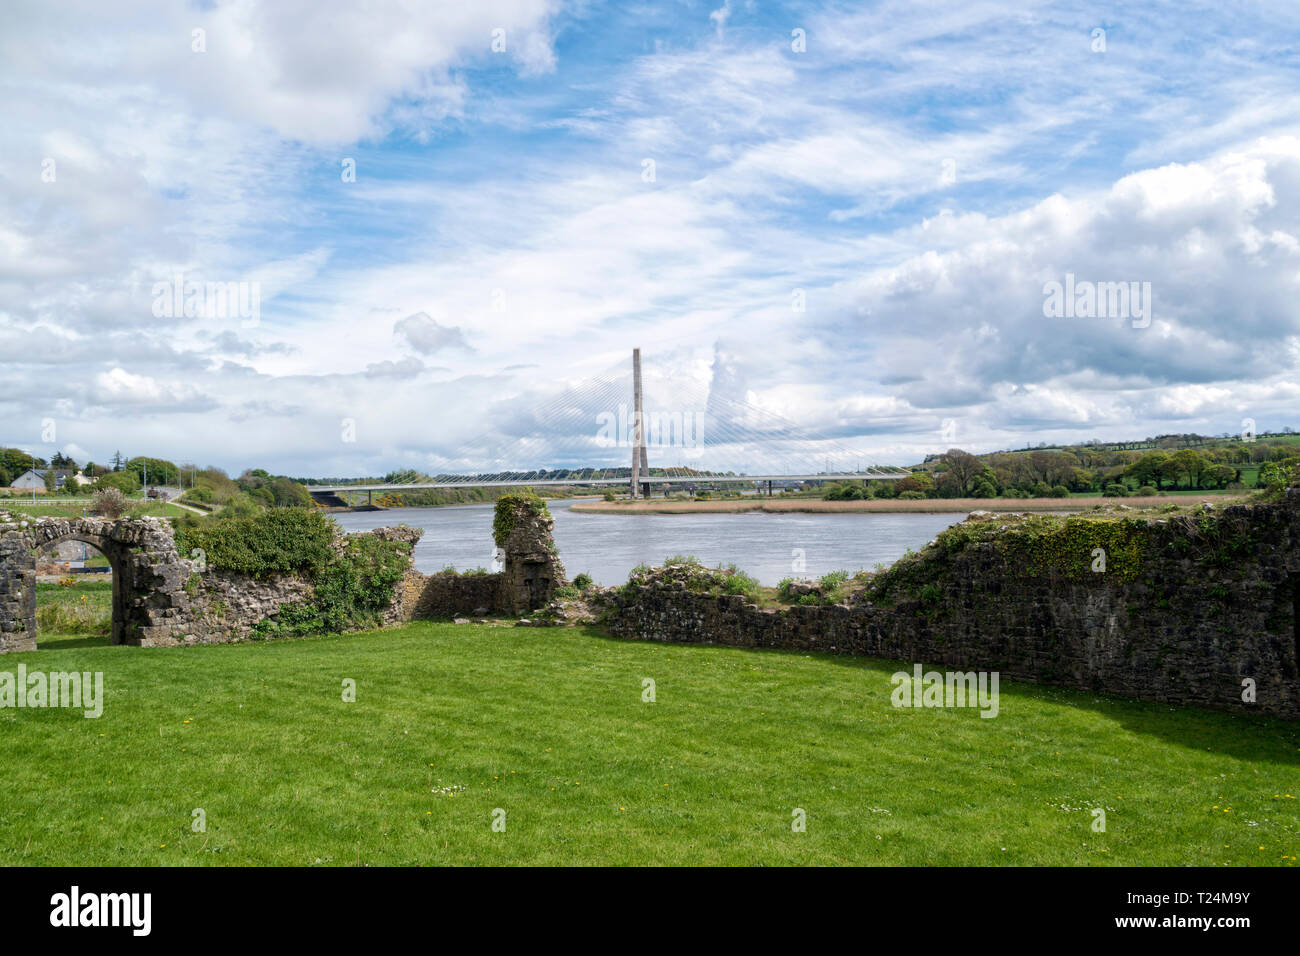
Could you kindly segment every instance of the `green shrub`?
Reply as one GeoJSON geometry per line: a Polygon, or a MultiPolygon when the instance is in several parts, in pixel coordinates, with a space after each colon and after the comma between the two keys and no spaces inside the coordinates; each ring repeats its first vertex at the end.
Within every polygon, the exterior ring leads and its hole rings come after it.
{"type": "Polygon", "coordinates": [[[1156,496],[1158,493],[1157,489],[1153,486],[1147,485],[1143,485],[1138,488],[1136,494],[1139,496],[1156,496]]]}
{"type": "Polygon", "coordinates": [[[909,490],[901,492],[896,497],[901,500],[922,500],[926,497],[923,492],[916,490],[909,490]]]}
{"type": "Polygon", "coordinates": [[[331,546],[338,529],[331,519],[320,512],[301,509],[286,508],[264,511],[260,510],[246,517],[226,517],[224,512],[209,519],[177,522],[176,543],[181,554],[188,557],[195,548],[203,551],[208,567],[263,577],[274,573],[319,572],[331,559],[331,546]]]}
{"type": "Polygon", "coordinates": [[[591,587],[593,583],[591,576],[585,573],[580,573],[574,578],[572,583],[574,587],[581,591],[591,587]]]}
{"type": "Polygon", "coordinates": [[[368,534],[360,534],[347,537],[340,550],[332,554],[326,564],[312,573],[313,595],[311,599],[283,606],[275,616],[264,621],[254,630],[254,637],[281,637],[349,631],[378,625],[383,613],[390,605],[395,587],[402,579],[410,565],[410,545],[404,542],[387,541],[368,534]]]}
{"type": "Polygon", "coordinates": [[[1129,491],[1126,485],[1115,483],[1106,484],[1103,494],[1104,497],[1125,497],[1129,496],[1129,491]]]}
{"type": "Polygon", "coordinates": [[[1063,485],[1057,485],[1052,487],[1051,492],[1052,497],[1061,498],[1066,498],[1070,497],[1070,492],[1069,488],[1063,485]]]}
{"type": "Polygon", "coordinates": [[[94,485],[96,490],[104,490],[110,488],[116,489],[128,495],[139,492],[142,487],[139,477],[130,471],[107,473],[97,479],[94,485]]]}
{"type": "Polygon", "coordinates": [[[723,577],[722,589],[726,594],[741,595],[757,600],[761,593],[761,586],[755,578],[740,570],[734,565],[730,565],[724,570],[723,577]]]}

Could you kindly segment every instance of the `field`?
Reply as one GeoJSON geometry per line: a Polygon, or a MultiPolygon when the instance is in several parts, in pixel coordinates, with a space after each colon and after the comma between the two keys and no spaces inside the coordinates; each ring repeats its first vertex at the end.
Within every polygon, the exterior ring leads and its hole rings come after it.
{"type": "MultiPolygon", "coordinates": [[[[595,513],[654,513],[659,514],[726,513],[756,511],[779,513],[951,513],[977,510],[1014,512],[1079,510],[1096,506],[1108,507],[1122,504],[1132,508],[1157,507],[1171,503],[1187,504],[1188,496],[1182,495],[1173,503],[1168,497],[1105,498],[1094,496],[1075,496],[1067,498],[969,498],[900,500],[896,499],[876,499],[845,501],[827,501],[810,498],[762,498],[694,500],[674,499],[649,499],[583,502],[572,505],[572,511],[595,513]]],[[[1225,504],[1235,501],[1238,497],[1205,494],[1214,502],[1225,504]]]]}
{"type": "MultiPolygon", "coordinates": [[[[41,634],[39,651],[0,657],[0,669],[103,671],[107,702],[98,720],[67,710],[0,710],[0,864],[45,865],[720,864],[826,864],[1295,865],[1300,843],[1300,725],[1002,682],[999,716],[983,720],[975,709],[894,709],[890,703],[892,663],[830,656],[618,641],[590,629],[535,629],[423,622],[384,632],[277,642],[170,649],[110,647],[101,633],[41,634]],[[1093,807],[1106,810],[1107,832],[1092,833],[1093,807]],[[794,809],[807,811],[807,832],[791,832],[794,809]],[[656,702],[642,702],[644,678],[655,680],[656,702]],[[342,700],[344,679],[356,681],[356,702],[342,700]],[[196,808],[206,815],[206,833],[191,829],[196,808]],[[505,832],[491,828],[496,809],[505,810],[505,832]]],[[[78,587],[41,591],[41,602],[81,603],[78,587]]]]}
{"type": "MultiPolygon", "coordinates": [[[[39,498],[34,505],[31,498],[0,498],[0,509],[10,510],[19,515],[35,517],[59,517],[74,518],[83,516],[89,504],[89,499],[61,499],[54,497],[43,500],[39,498]]],[[[191,512],[169,503],[147,502],[137,502],[132,512],[143,516],[178,517],[191,512]]]]}

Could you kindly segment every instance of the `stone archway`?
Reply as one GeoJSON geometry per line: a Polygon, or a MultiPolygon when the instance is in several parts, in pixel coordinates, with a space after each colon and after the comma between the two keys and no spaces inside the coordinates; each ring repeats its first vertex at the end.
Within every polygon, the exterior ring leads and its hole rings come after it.
{"type": "MultiPolygon", "coordinates": [[[[35,535],[36,545],[29,553],[31,559],[33,575],[38,564],[38,553],[67,541],[80,541],[96,549],[108,560],[112,572],[111,633],[111,644],[128,644],[127,635],[128,608],[126,601],[127,596],[133,593],[129,578],[129,553],[122,544],[106,538],[102,535],[75,529],[67,534],[57,534],[54,528],[38,528],[35,535]]],[[[39,642],[39,637],[35,619],[35,591],[33,587],[26,592],[31,601],[25,601],[25,610],[31,612],[28,621],[30,634],[39,642]]]]}
{"type": "Polygon", "coordinates": [[[104,554],[113,570],[113,607],[112,644],[147,645],[169,634],[178,626],[185,604],[183,585],[191,567],[177,553],[170,525],[157,519],[55,518],[28,518],[0,511],[0,653],[36,649],[36,552],[65,540],[82,540],[104,554]]]}

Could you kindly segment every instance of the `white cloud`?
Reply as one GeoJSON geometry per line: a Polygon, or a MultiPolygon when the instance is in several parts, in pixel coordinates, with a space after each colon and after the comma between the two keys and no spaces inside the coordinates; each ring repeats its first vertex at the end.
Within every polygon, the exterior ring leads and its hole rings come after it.
{"type": "MultiPolygon", "coordinates": [[[[1090,12],[1058,4],[944,3],[807,10],[808,53],[792,54],[785,25],[766,36],[756,7],[738,24],[727,2],[686,39],[646,46],[637,16],[674,15],[512,0],[467,5],[383,3],[350,17],[302,3],[268,5],[241,0],[204,9],[19,8],[0,36],[0,83],[8,102],[0,157],[0,414],[14,442],[30,442],[41,416],[57,410],[61,434],[103,460],[115,446],[301,472],[373,473],[455,452],[526,403],[606,369],[641,344],[650,370],[670,366],[718,389],[885,456],[909,456],[933,442],[941,421],[956,417],[962,441],[997,444],[1231,426],[1243,415],[1291,425],[1300,337],[1300,106],[1274,34],[1203,8],[1205,31],[1225,41],[1182,52],[1161,9],[1130,12],[1103,59],[1085,52],[1090,12]],[[1042,319],[1042,283],[1070,272],[1084,279],[1151,281],[1156,305],[1151,328],[1042,319]],[[178,269],[202,279],[261,283],[261,322],[154,319],[149,288],[178,269]],[[620,30],[639,38],[596,56],[582,44],[620,30]],[[339,418],[358,420],[358,443],[338,443],[339,418]],[[340,183],[341,157],[358,158],[358,182],[340,183]],[[207,53],[189,52],[193,27],[206,28],[207,53]],[[57,159],[57,181],[40,181],[43,157],[57,159]],[[656,158],[657,181],[641,181],[640,161],[656,158]],[[494,28],[506,30],[506,53],[489,50],[494,28]]],[[[542,461],[559,448],[554,435],[528,451],[542,461]]]]}

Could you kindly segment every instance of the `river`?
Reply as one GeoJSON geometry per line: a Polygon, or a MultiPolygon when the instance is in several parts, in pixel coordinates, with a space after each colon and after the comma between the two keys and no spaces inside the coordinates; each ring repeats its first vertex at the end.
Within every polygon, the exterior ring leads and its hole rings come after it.
{"type": "MultiPolygon", "coordinates": [[[[894,562],[909,550],[918,550],[942,530],[963,519],[966,513],[813,514],[809,513],[708,513],[680,515],[583,513],[570,511],[571,500],[548,501],[555,520],[555,542],[570,579],[583,571],[601,585],[623,584],[632,568],[640,564],[661,564],[669,555],[693,555],[710,566],[734,563],[766,585],[776,585],[783,577],[816,577],[834,570],[856,571],[894,562]]],[[[493,504],[334,514],[339,524],[348,532],[402,524],[426,529],[413,555],[416,568],[430,574],[451,565],[459,570],[491,566],[493,551],[491,535],[493,504]]]]}

